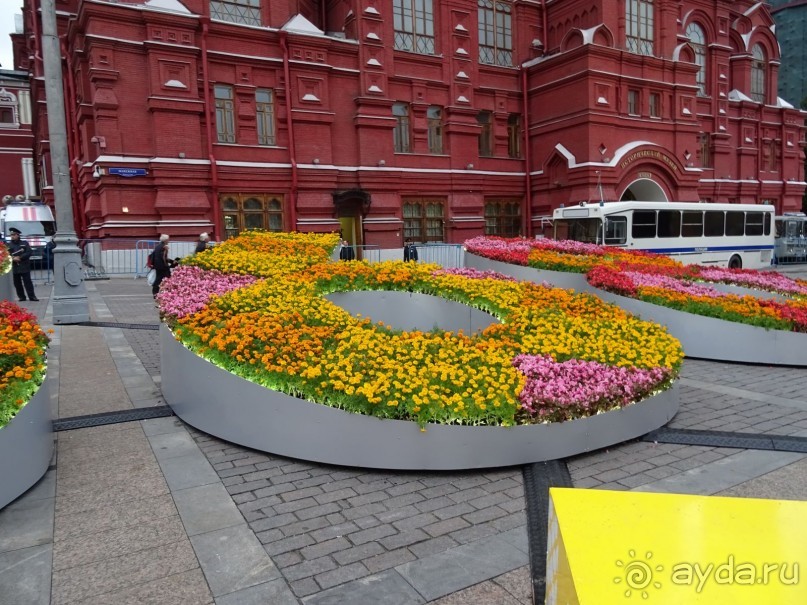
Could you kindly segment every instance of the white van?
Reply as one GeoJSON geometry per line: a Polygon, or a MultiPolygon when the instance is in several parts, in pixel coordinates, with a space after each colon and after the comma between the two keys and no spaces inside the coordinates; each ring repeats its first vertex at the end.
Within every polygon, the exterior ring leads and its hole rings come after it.
{"type": "Polygon", "coordinates": [[[35,265],[41,264],[46,257],[46,247],[52,240],[56,230],[56,226],[52,211],[47,205],[40,202],[16,199],[6,196],[3,200],[5,205],[0,208],[0,238],[5,242],[10,240],[9,229],[13,227],[21,230],[21,238],[27,241],[31,247],[33,252],[31,259],[35,265]]]}

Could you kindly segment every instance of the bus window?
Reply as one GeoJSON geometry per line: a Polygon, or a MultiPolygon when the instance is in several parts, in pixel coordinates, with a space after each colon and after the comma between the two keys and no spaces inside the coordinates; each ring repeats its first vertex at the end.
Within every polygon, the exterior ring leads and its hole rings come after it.
{"type": "Polygon", "coordinates": [[[772,215],[768,212],[764,213],[764,233],[766,236],[770,235],[771,231],[771,219],[772,215]]]}
{"type": "Polygon", "coordinates": [[[658,237],[665,238],[679,237],[681,233],[681,212],[678,210],[659,210],[658,215],[658,237]]]}
{"type": "Polygon", "coordinates": [[[634,210],[633,214],[632,231],[632,236],[634,239],[647,238],[655,238],[656,234],[656,212],[653,210],[634,210]]]}
{"type": "Polygon", "coordinates": [[[745,233],[745,213],[741,211],[728,211],[726,214],[726,229],[725,234],[728,236],[743,236],[745,233]]]}
{"type": "Polygon", "coordinates": [[[721,211],[705,211],[705,235],[709,237],[721,237],[724,235],[725,223],[725,212],[721,211]]]}
{"type": "Polygon", "coordinates": [[[624,245],[627,240],[627,218],[623,216],[616,216],[605,219],[606,228],[605,229],[605,245],[624,245]]]}
{"type": "Polygon", "coordinates": [[[683,237],[702,237],[704,230],[704,213],[701,211],[682,211],[682,226],[681,233],[683,237]]]}
{"type": "Polygon", "coordinates": [[[785,226],[787,226],[789,232],[789,225],[784,221],[776,219],[775,224],[775,237],[779,238],[784,236],[785,232],[785,226]]]}
{"type": "Polygon", "coordinates": [[[800,232],[800,223],[795,221],[790,220],[786,222],[786,232],[785,230],[786,237],[796,237],[800,235],[799,230],[800,232]]]}
{"type": "Polygon", "coordinates": [[[601,223],[600,219],[590,218],[588,219],[561,219],[554,221],[556,239],[566,239],[581,242],[599,244],[598,238],[600,234],[601,223]]]}
{"type": "Polygon", "coordinates": [[[764,221],[762,212],[747,212],[745,218],[745,236],[763,236],[764,227],[763,223],[764,221]]]}

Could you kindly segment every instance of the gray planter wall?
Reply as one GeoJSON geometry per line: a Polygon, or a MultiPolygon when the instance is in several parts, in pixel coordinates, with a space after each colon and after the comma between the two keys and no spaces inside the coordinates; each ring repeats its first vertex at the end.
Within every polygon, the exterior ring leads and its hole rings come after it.
{"type": "Polygon", "coordinates": [[[49,466],[53,451],[53,437],[49,391],[49,384],[46,379],[33,397],[7,425],[0,429],[0,508],[4,507],[32,487],[45,473],[49,466]]]}
{"type": "Polygon", "coordinates": [[[595,289],[596,296],[613,303],[645,320],[664,325],[670,333],[681,342],[685,355],[692,357],[722,361],[797,366],[807,366],[807,334],[773,330],[684,312],[595,289]]]}
{"type": "Polygon", "coordinates": [[[7,300],[12,301],[16,300],[14,293],[12,273],[10,271],[5,274],[0,274],[0,300],[7,300]]]}
{"type": "Polygon", "coordinates": [[[481,270],[491,270],[524,281],[540,284],[544,282],[560,288],[572,289],[578,292],[590,292],[594,289],[588,284],[584,274],[537,269],[489,259],[470,253],[466,251],[465,257],[466,267],[481,270]]]}
{"type": "Polygon", "coordinates": [[[415,422],[385,420],[348,412],[285,395],[238,377],[209,363],[177,342],[165,325],[160,327],[162,390],[166,400],[180,418],[200,430],[228,441],[270,453],[316,462],[367,468],[421,470],[450,470],[508,466],[566,457],[601,448],[638,437],[669,422],[679,408],[677,383],[671,389],[637,404],[615,411],[569,422],[504,428],[429,425],[423,433],[415,422]]]}
{"type": "Polygon", "coordinates": [[[726,294],[731,294],[739,296],[751,296],[758,299],[771,299],[783,302],[792,299],[789,296],[778,293],[727,284],[708,282],[704,284],[726,294]]]}
{"type": "Polygon", "coordinates": [[[354,315],[359,314],[375,323],[382,322],[396,330],[428,332],[436,328],[450,332],[462,332],[467,335],[474,334],[499,321],[494,316],[475,308],[440,297],[418,293],[395,291],[352,291],[329,294],[325,298],[354,315]]]}

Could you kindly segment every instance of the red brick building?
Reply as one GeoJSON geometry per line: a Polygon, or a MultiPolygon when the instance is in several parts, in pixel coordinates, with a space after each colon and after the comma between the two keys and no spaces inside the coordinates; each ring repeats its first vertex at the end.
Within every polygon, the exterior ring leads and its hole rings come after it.
{"type": "MultiPolygon", "coordinates": [[[[410,235],[415,240],[458,242],[482,233],[534,235],[554,207],[583,200],[644,199],[769,202],[780,212],[802,208],[804,116],[776,97],[779,51],[768,6],[748,0],[302,0],[114,0],[56,0],[60,29],[64,37],[66,103],[78,232],[85,237],[152,237],[161,231],[184,237],[208,229],[218,240],[249,227],[289,230],[341,230],[350,241],[394,248],[410,235]]],[[[38,159],[48,160],[38,22],[32,18],[37,0],[25,0],[25,35],[15,38],[18,66],[32,72],[38,159]]]]}
{"type": "Polygon", "coordinates": [[[37,197],[39,190],[35,178],[33,150],[32,116],[29,79],[27,72],[0,69],[0,198],[10,195],[15,197],[21,195],[27,198],[37,197]]]}

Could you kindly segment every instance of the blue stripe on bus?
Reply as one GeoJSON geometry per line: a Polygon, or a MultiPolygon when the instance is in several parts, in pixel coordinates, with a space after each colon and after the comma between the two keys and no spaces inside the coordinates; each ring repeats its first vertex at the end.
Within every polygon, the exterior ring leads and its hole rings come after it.
{"type": "Polygon", "coordinates": [[[774,246],[758,245],[760,246],[716,246],[700,247],[678,248],[639,248],[640,250],[653,252],[662,254],[677,253],[685,253],[687,252],[694,253],[724,251],[739,251],[774,250],[774,246]]]}

